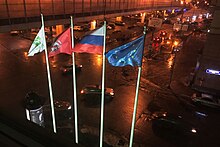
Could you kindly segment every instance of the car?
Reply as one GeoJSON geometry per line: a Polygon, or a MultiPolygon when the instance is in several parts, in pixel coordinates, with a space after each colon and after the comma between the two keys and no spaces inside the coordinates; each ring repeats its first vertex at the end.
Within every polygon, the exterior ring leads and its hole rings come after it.
{"type": "Polygon", "coordinates": [[[20,31],[18,31],[14,30],[10,32],[11,36],[16,36],[20,34],[20,31]]]}
{"type": "MultiPolygon", "coordinates": [[[[70,65],[66,65],[60,68],[61,70],[63,75],[71,74],[73,70],[73,67],[71,63],[70,65]]],[[[75,68],[76,72],[80,72],[82,68],[82,65],[77,65],[76,63],[75,68]]]]}
{"type": "Polygon", "coordinates": [[[212,96],[212,95],[201,93],[203,94],[199,94],[195,93],[192,95],[192,100],[194,104],[201,105],[214,108],[220,108],[220,99],[217,98],[212,96]]]}
{"type": "Polygon", "coordinates": [[[176,53],[174,52],[179,52],[183,47],[183,42],[180,42],[179,44],[175,46],[176,45],[173,45],[172,50],[172,54],[176,53]]]}
{"type": "Polygon", "coordinates": [[[163,22],[163,24],[172,24],[171,20],[169,19],[165,19],[163,22]]]}
{"type": "Polygon", "coordinates": [[[168,35],[166,31],[161,31],[160,33],[160,37],[164,38],[168,36],[166,35],[168,35]]]}
{"type": "MultiPolygon", "coordinates": [[[[54,100],[54,107],[55,115],[56,119],[61,120],[67,120],[72,119],[72,104],[71,106],[70,102],[61,100],[54,100]]],[[[51,106],[49,101],[47,101],[43,106],[43,112],[45,120],[50,119],[51,113],[51,106]]]]}
{"type": "Polygon", "coordinates": [[[136,27],[139,27],[135,24],[132,25],[127,27],[128,29],[132,29],[136,27]]]}
{"type": "Polygon", "coordinates": [[[81,26],[79,26],[75,25],[73,28],[74,31],[83,31],[85,29],[81,26]]]}
{"type": "Polygon", "coordinates": [[[115,24],[113,23],[109,23],[108,26],[109,26],[113,29],[115,29],[115,24]]]}
{"type": "Polygon", "coordinates": [[[160,43],[162,42],[162,38],[160,37],[155,37],[154,39],[153,37],[152,47],[156,48],[159,47],[160,43]]]}
{"type": "Polygon", "coordinates": [[[117,21],[116,20],[115,25],[122,26],[126,25],[125,24],[125,23],[121,21],[117,21]]]}
{"type": "Polygon", "coordinates": [[[108,31],[109,30],[111,30],[114,29],[110,26],[107,26],[108,31]]]}
{"type": "Polygon", "coordinates": [[[161,43],[162,42],[162,38],[160,37],[156,37],[154,38],[153,39],[153,43],[161,43]]]}
{"type": "MultiPolygon", "coordinates": [[[[101,97],[101,93],[102,89],[101,90],[101,85],[90,84],[92,85],[87,85],[81,89],[80,93],[84,96],[85,100],[87,100],[89,101],[90,100],[95,102],[93,103],[100,102],[101,97]]],[[[107,100],[107,102],[110,101],[114,98],[114,90],[111,88],[105,88],[105,100],[107,100]]]]}
{"type": "Polygon", "coordinates": [[[111,33],[113,34],[122,33],[122,31],[120,30],[116,30],[111,33]]]}
{"type": "Polygon", "coordinates": [[[195,137],[197,137],[198,130],[194,125],[187,121],[180,115],[166,113],[165,115],[161,115],[157,117],[155,117],[152,121],[152,127],[153,131],[155,134],[156,135],[163,138],[174,140],[180,140],[191,139],[195,137]]]}

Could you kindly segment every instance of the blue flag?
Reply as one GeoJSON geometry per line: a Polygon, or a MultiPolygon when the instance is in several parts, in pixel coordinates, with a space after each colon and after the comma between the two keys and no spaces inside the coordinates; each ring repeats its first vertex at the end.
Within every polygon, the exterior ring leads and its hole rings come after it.
{"type": "Polygon", "coordinates": [[[120,67],[128,65],[135,66],[141,66],[143,54],[144,44],[144,35],[140,37],[133,41],[118,47],[107,52],[106,56],[108,60],[109,63],[113,66],[120,66],[120,67]]]}

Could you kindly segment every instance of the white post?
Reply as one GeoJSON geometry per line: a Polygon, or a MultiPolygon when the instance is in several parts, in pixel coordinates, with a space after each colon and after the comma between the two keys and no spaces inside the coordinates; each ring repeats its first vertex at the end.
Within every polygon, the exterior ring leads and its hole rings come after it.
{"type": "MultiPolygon", "coordinates": [[[[46,39],[44,39],[45,49],[45,54],[47,69],[48,80],[49,90],[50,96],[51,110],[52,114],[53,130],[55,134],[56,132],[56,124],[55,119],[54,104],[52,90],[51,82],[50,71],[49,66],[48,55],[47,50],[46,39]]],[[[42,26],[44,28],[44,25],[43,14],[41,14],[42,26]]],[[[45,36],[45,31],[44,34],[45,36]]],[[[44,31],[44,29],[42,30],[44,31]]]]}
{"type": "Polygon", "coordinates": [[[130,140],[129,147],[132,147],[133,141],[134,131],[136,116],[137,107],[138,101],[138,94],[140,82],[141,73],[142,67],[138,67],[138,77],[136,87],[136,92],[135,97],[134,108],[133,113],[132,124],[131,129],[130,140]]]}
{"type": "Polygon", "coordinates": [[[105,44],[106,40],[105,41],[106,37],[106,21],[104,21],[104,36],[103,49],[102,60],[103,58],[102,64],[103,68],[102,69],[102,86],[101,101],[101,112],[100,116],[101,114],[100,127],[100,147],[102,147],[103,141],[103,129],[104,113],[104,104],[105,88],[105,82],[104,84],[105,80],[104,82],[105,78],[105,56],[106,44],[105,46],[106,42],[105,44]]]}
{"type": "MultiPolygon", "coordinates": [[[[73,86],[74,102],[74,111],[75,127],[75,141],[78,145],[78,120],[77,105],[77,98],[76,83],[76,78],[75,65],[75,61],[74,52],[72,52],[72,60],[73,72],[72,70],[73,74],[73,86]]],[[[71,15],[71,44],[73,49],[74,47],[74,42],[73,27],[73,20],[71,15]]]]}
{"type": "MultiPolygon", "coordinates": [[[[134,130],[135,126],[136,114],[138,102],[138,95],[140,82],[142,67],[142,63],[141,66],[138,67],[138,75],[136,87],[136,91],[134,105],[133,115],[132,122],[131,131],[130,138],[129,147],[132,147],[133,142],[134,130]]],[[[144,32],[143,30],[144,38],[144,43],[142,44],[145,44],[146,32],[146,26],[144,26],[144,32]]],[[[142,61],[143,59],[144,49],[144,45],[143,47],[142,56],[142,61]]]]}

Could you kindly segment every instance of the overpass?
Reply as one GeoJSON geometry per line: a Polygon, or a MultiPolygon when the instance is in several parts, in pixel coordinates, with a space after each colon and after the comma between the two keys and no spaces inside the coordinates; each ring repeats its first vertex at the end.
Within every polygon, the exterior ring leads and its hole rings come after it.
{"type": "Polygon", "coordinates": [[[155,10],[163,10],[171,8],[176,8],[182,6],[179,0],[43,0],[45,1],[39,0],[0,0],[0,32],[8,32],[12,30],[20,30],[34,28],[40,26],[40,13],[44,14],[45,24],[47,26],[51,26],[61,24],[68,24],[70,16],[73,16],[75,22],[90,21],[88,20],[100,19],[111,17],[121,16],[155,10]]]}

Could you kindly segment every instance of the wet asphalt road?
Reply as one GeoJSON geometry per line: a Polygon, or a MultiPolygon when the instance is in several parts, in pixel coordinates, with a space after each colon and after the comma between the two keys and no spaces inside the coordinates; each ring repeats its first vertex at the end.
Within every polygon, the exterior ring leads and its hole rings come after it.
{"type": "MultiPolygon", "coordinates": [[[[170,55],[161,54],[157,56],[151,61],[144,57],[143,64],[143,68],[140,89],[134,140],[136,145],[147,146],[185,146],[201,145],[202,143],[206,146],[210,144],[214,145],[219,145],[218,141],[211,140],[217,137],[218,127],[213,127],[209,128],[210,124],[217,125],[219,121],[214,121],[215,117],[218,116],[218,112],[194,106],[186,95],[194,92],[186,87],[187,91],[178,85],[186,83],[188,75],[196,63],[196,58],[198,53],[198,49],[203,45],[205,36],[197,34],[192,36],[187,40],[184,48],[177,55],[177,61],[172,82],[173,92],[167,88],[170,74],[170,55]],[[184,144],[180,141],[176,143],[171,140],[157,135],[152,128],[152,121],[148,119],[151,114],[157,111],[162,111],[182,116],[200,128],[201,132],[197,139],[192,139],[184,144]],[[208,113],[208,119],[198,119],[194,114],[195,111],[202,111],[208,113]],[[196,44],[192,43],[192,39],[198,42],[196,44]],[[208,136],[204,135],[207,133],[211,134],[208,136]],[[208,132],[208,129],[213,130],[208,132]]],[[[26,118],[23,103],[25,95],[28,91],[33,90],[45,97],[49,100],[44,52],[32,57],[27,57],[27,52],[31,44],[30,40],[24,39],[18,36],[11,36],[8,34],[1,34],[0,39],[0,82],[1,80],[0,91],[1,96],[0,103],[1,110],[9,115],[25,119],[26,118]]],[[[104,132],[112,131],[119,136],[124,136],[129,139],[135,92],[135,88],[137,75],[137,67],[112,67],[106,62],[106,86],[114,88],[115,92],[115,96],[113,100],[105,105],[105,111],[104,132]]],[[[72,102],[72,76],[62,76],[60,69],[61,66],[71,62],[71,58],[67,55],[60,55],[50,59],[53,92],[54,98],[72,102]]],[[[77,74],[77,92],[86,84],[101,84],[101,76],[102,60],[101,56],[85,54],[76,54],[76,63],[84,65],[82,71],[77,74]]],[[[100,106],[87,106],[79,94],[78,99],[79,125],[80,129],[84,125],[92,126],[99,129],[100,106]]],[[[65,125],[73,126],[67,121],[65,125]]],[[[151,34],[147,35],[150,39],[151,34]]],[[[53,129],[49,127],[47,129],[53,129]]]]}

